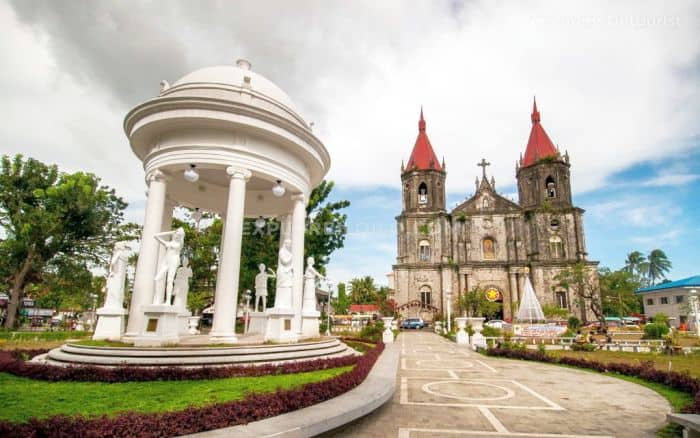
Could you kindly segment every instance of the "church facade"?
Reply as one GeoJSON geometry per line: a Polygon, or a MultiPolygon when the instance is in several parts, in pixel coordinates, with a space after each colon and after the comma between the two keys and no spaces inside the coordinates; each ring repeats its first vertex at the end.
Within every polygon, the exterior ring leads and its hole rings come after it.
{"type": "Polygon", "coordinates": [[[397,218],[397,259],[392,271],[394,298],[404,316],[421,316],[428,321],[446,311],[447,294],[451,292],[453,304],[463,292],[479,286],[490,299],[502,303],[502,319],[512,320],[517,311],[526,276],[529,276],[541,304],[555,305],[586,321],[595,318],[572,292],[561,287],[555,278],[558,273],[580,261],[584,261],[597,282],[596,262],[587,261],[582,209],[572,205],[569,153],[562,155],[549,138],[540,122],[540,115],[535,102],[531,116],[532,128],[525,152],[516,163],[515,173],[519,199],[516,203],[497,193],[494,179],[487,176],[488,161],[481,160],[481,178],[476,177],[475,194],[449,212],[446,208],[445,186],[447,170],[444,159],[439,163],[428,137],[422,111],[420,116],[418,137],[407,164],[401,168],[402,196],[402,212],[397,218]]]}

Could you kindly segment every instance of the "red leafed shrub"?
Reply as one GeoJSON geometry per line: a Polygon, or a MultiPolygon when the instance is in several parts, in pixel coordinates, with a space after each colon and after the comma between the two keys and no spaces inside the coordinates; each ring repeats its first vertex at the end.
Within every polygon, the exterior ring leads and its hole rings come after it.
{"type": "Polygon", "coordinates": [[[352,365],[358,363],[358,356],[350,356],[271,365],[252,365],[214,366],[195,368],[164,367],[160,368],[132,366],[125,366],[110,368],[95,366],[68,366],[64,367],[23,361],[22,357],[31,357],[37,354],[45,353],[45,351],[0,351],[0,372],[6,372],[17,376],[40,380],[53,381],[85,381],[115,383],[135,381],[174,380],[191,380],[214,379],[233,377],[248,377],[285,374],[293,374],[352,365]]]}
{"type": "Polygon", "coordinates": [[[493,348],[486,351],[487,355],[517,359],[528,360],[567,365],[589,369],[604,373],[608,372],[641,378],[648,381],[662,384],[683,392],[694,394],[694,404],[684,409],[684,412],[700,414],[700,381],[686,373],[658,370],[653,367],[653,362],[649,361],[638,365],[622,363],[606,363],[574,357],[553,357],[538,351],[528,350],[517,350],[493,348]]]}
{"type": "Polygon", "coordinates": [[[182,411],[159,413],[127,413],[111,418],[104,416],[97,418],[57,416],[42,420],[33,420],[19,425],[0,420],[0,436],[7,438],[22,437],[67,437],[71,436],[92,437],[162,437],[183,435],[242,424],[281,414],[309,406],[337,396],[357,386],[364,380],[384,348],[384,344],[379,343],[376,347],[360,357],[351,371],[324,381],[306,384],[297,389],[280,391],[273,393],[251,395],[242,400],[216,404],[197,408],[192,407],[182,411]]]}

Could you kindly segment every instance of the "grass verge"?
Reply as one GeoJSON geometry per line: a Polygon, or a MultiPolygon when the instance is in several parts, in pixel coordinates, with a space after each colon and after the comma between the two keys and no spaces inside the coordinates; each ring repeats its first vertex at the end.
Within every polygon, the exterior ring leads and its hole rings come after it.
{"type": "Polygon", "coordinates": [[[130,411],[146,413],[182,410],[190,406],[199,407],[211,404],[243,399],[249,393],[265,393],[297,388],[308,383],[322,381],[350,371],[352,366],[342,367],[305,373],[256,377],[241,377],[211,380],[165,381],[114,383],[80,382],[48,382],[19,377],[0,372],[0,419],[17,423],[26,422],[32,417],[45,418],[61,414],[72,416],[80,415],[91,417],[105,414],[111,416],[130,411]]]}

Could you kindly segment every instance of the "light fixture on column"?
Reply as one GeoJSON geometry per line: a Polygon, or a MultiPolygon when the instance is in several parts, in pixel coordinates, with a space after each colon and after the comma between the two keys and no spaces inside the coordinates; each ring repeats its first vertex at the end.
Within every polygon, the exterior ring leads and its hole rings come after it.
{"type": "Polygon", "coordinates": [[[256,228],[258,229],[262,229],[266,224],[266,221],[264,217],[262,216],[258,216],[260,217],[256,219],[254,223],[256,228]]]}
{"type": "Polygon", "coordinates": [[[273,195],[277,197],[281,197],[285,195],[286,190],[281,184],[281,180],[277,180],[276,184],[272,189],[273,195]]]}
{"type": "Polygon", "coordinates": [[[194,182],[198,181],[199,177],[199,173],[196,169],[196,165],[191,163],[189,168],[185,170],[183,174],[185,179],[189,182],[194,182]]]}

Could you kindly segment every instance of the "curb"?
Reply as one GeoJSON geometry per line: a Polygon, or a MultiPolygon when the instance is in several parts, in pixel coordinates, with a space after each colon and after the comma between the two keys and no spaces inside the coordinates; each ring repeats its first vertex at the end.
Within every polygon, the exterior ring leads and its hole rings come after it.
{"type": "Polygon", "coordinates": [[[295,411],[247,424],[218,429],[186,436],[191,438],[248,437],[273,437],[303,438],[315,436],[342,426],[359,418],[375,410],[391,399],[395,390],[400,353],[400,348],[397,343],[387,344],[384,350],[363,382],[355,388],[335,398],[295,411]]]}

